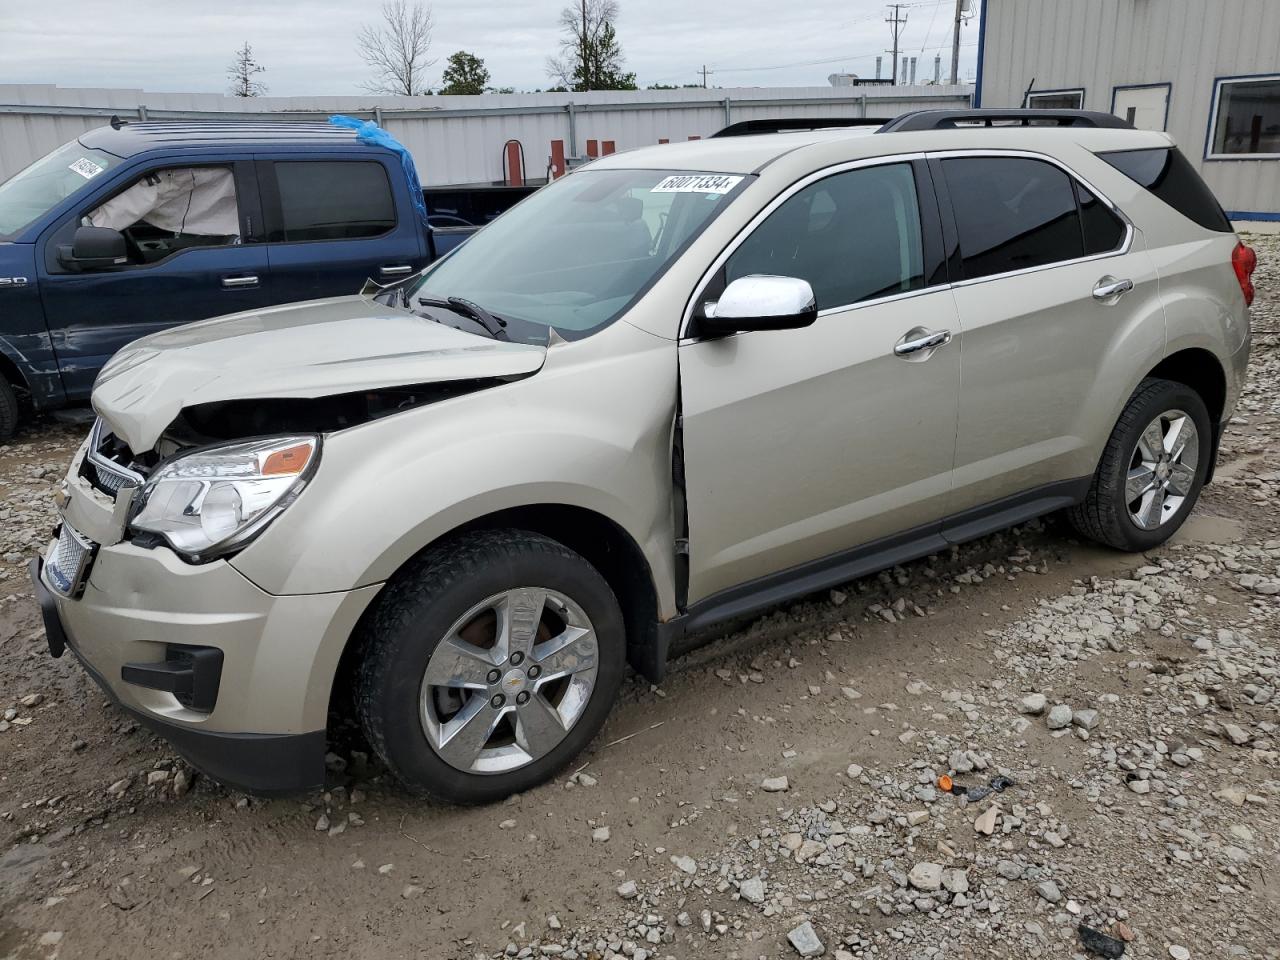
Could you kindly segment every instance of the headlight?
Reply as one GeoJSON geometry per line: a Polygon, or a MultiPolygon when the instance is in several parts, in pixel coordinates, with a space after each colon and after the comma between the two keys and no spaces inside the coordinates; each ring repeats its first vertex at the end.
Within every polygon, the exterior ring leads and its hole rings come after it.
{"type": "Polygon", "coordinates": [[[189,559],[201,562],[247,544],[298,496],[308,480],[319,457],[319,437],[295,436],[254,440],[200,449],[178,456],[161,466],[141,489],[130,528],[163,536],[172,548],[189,559]]]}

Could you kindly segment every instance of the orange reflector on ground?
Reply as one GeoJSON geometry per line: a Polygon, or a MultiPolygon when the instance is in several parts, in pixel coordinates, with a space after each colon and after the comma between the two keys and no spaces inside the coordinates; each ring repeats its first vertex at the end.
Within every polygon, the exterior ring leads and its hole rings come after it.
{"type": "Polygon", "coordinates": [[[310,457],[312,449],[311,444],[300,444],[281,450],[275,451],[268,456],[261,470],[263,476],[292,475],[301,472],[305,467],[310,457]]]}
{"type": "Polygon", "coordinates": [[[953,786],[953,782],[951,777],[947,775],[943,775],[938,778],[937,784],[938,788],[944,792],[950,792],[953,786]]]}

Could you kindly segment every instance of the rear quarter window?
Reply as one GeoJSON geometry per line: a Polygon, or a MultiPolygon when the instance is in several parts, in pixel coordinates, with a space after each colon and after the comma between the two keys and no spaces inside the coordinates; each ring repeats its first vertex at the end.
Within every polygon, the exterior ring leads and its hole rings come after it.
{"type": "Polygon", "coordinates": [[[276,239],[288,242],[324,240],[348,240],[376,237],[390,232],[396,226],[396,213],[389,180],[382,165],[375,161],[315,161],[277,161],[274,166],[279,193],[281,224],[276,239]]]}
{"type": "Polygon", "coordinates": [[[1186,158],[1175,148],[1155,148],[1137,150],[1104,152],[1097,155],[1187,218],[1207,229],[1219,232],[1232,233],[1233,229],[1221,206],[1208,187],[1186,158]]]}

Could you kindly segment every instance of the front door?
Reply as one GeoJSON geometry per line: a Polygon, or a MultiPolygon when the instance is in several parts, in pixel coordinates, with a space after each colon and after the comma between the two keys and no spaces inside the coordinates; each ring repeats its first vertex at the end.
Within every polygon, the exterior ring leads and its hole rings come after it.
{"type": "Polygon", "coordinates": [[[958,342],[912,352],[904,348],[932,334],[960,335],[952,294],[937,270],[941,242],[935,217],[921,221],[921,203],[934,204],[926,168],[901,162],[858,167],[816,177],[795,187],[735,248],[699,300],[706,299],[737,277],[759,274],[799,277],[812,284],[821,315],[810,328],[688,340],[679,348],[689,550],[689,603],[721,591],[908,530],[924,533],[940,519],[951,487],[960,369],[958,342]]]}
{"type": "Polygon", "coordinates": [[[99,369],[118,350],[136,338],[180,324],[261,307],[271,303],[266,247],[254,241],[253,213],[257,202],[252,163],[246,161],[196,165],[156,164],[124,182],[122,188],[87,197],[84,205],[41,237],[40,290],[43,308],[66,394],[72,400],[88,397],[99,369]],[[125,234],[128,264],[104,269],[72,270],[58,260],[58,246],[71,244],[75,229],[82,224],[115,229],[125,234]]]}

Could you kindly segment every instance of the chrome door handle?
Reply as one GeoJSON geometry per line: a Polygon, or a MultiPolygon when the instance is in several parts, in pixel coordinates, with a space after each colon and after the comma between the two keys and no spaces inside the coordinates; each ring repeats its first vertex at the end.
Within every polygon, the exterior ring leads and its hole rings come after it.
{"type": "MultiPolygon", "coordinates": [[[[894,354],[900,357],[909,357],[931,350],[949,343],[952,337],[951,331],[944,330],[916,336],[912,339],[904,339],[895,345],[894,354]]],[[[906,336],[912,336],[920,331],[914,330],[909,332],[906,336]]]]}
{"type": "Polygon", "coordinates": [[[382,276],[398,276],[407,275],[413,271],[411,265],[394,265],[381,267],[379,271],[382,276]]]}
{"type": "Polygon", "coordinates": [[[246,276],[224,277],[221,282],[223,287],[230,289],[256,287],[259,283],[259,278],[253,274],[246,276]]]}
{"type": "Polygon", "coordinates": [[[1134,289],[1134,282],[1130,279],[1119,279],[1109,276],[1103,276],[1093,288],[1092,295],[1096,300],[1106,301],[1119,297],[1134,289]]]}

